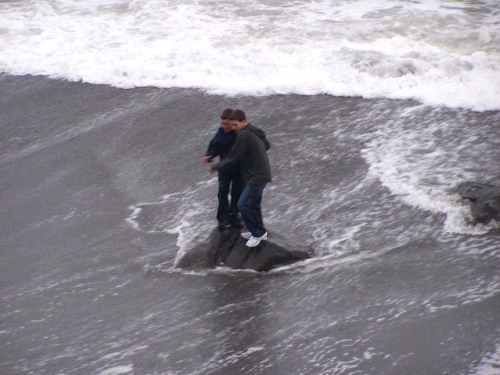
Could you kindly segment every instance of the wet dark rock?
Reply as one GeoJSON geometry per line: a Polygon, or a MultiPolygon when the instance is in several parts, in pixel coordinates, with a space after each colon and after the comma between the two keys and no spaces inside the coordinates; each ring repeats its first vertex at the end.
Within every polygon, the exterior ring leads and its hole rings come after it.
{"type": "Polygon", "coordinates": [[[457,191],[463,198],[469,200],[471,202],[471,211],[474,221],[480,223],[487,223],[494,219],[500,222],[500,187],[491,185],[472,182],[465,182],[458,186],[457,191]]]}
{"type": "Polygon", "coordinates": [[[274,267],[307,259],[311,257],[312,250],[304,246],[290,243],[280,236],[273,233],[268,233],[268,239],[261,242],[258,246],[252,248],[246,247],[246,240],[242,238],[240,229],[233,228],[221,229],[215,228],[207,240],[189,251],[177,262],[176,266],[180,268],[189,268],[206,267],[213,268],[222,263],[234,269],[251,269],[257,271],[268,271],[274,267]]]}

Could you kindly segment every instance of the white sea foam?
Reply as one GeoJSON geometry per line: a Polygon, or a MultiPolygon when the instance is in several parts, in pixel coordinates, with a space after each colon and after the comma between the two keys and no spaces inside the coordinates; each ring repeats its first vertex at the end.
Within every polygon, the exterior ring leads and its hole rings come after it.
{"type": "Polygon", "coordinates": [[[478,375],[498,375],[500,372],[500,343],[497,343],[495,350],[488,354],[484,356],[479,364],[474,370],[473,374],[478,375]]]}
{"type": "Polygon", "coordinates": [[[126,365],[122,366],[116,366],[112,368],[107,369],[99,373],[101,374],[98,375],[112,375],[127,374],[133,372],[133,366],[131,365],[126,365]]]}
{"type": "Polygon", "coordinates": [[[206,189],[207,185],[213,187],[218,179],[214,178],[199,183],[194,187],[183,192],[164,195],[161,200],[157,202],[141,203],[131,207],[132,213],[126,221],[136,229],[149,233],[163,232],[177,235],[177,245],[179,249],[177,253],[174,265],[182,258],[191,246],[201,239],[206,238],[212,228],[213,222],[211,216],[213,213],[213,206],[205,204],[208,201],[214,201],[208,198],[207,194],[210,194],[210,189],[206,189]]]}
{"type": "Polygon", "coordinates": [[[459,1],[428,1],[424,2],[392,1],[316,1],[302,0],[293,2],[244,0],[230,1],[97,0],[83,2],[72,0],[40,1],[0,3],[0,71],[12,74],[36,74],[128,88],[139,86],[178,87],[197,87],[212,93],[257,95],[279,93],[319,94],[416,99],[426,104],[486,110],[500,109],[500,14],[495,0],[469,6],[459,1]]]}
{"type": "Polygon", "coordinates": [[[483,136],[489,131],[479,126],[471,126],[465,118],[447,119],[439,123],[439,115],[429,123],[421,122],[419,112],[422,108],[416,107],[414,116],[409,112],[403,113],[401,120],[390,120],[385,128],[377,133],[361,153],[369,164],[370,175],[377,177],[394,195],[399,196],[408,205],[435,213],[443,213],[446,217],[444,228],[447,232],[474,235],[483,234],[499,226],[496,220],[487,225],[479,224],[474,226],[470,224],[472,220],[469,207],[458,194],[453,193],[459,181],[487,181],[495,176],[496,170],[481,169],[480,165],[494,165],[499,156],[497,141],[483,136]]]}

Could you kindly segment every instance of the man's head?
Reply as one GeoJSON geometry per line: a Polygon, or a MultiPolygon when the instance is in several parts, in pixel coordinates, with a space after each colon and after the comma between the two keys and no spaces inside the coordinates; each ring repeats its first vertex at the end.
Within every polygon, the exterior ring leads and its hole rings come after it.
{"type": "Polygon", "coordinates": [[[229,118],[230,118],[230,123],[232,127],[232,129],[239,133],[247,124],[245,112],[239,109],[237,109],[233,111],[232,112],[229,118]]]}
{"type": "Polygon", "coordinates": [[[226,108],[222,113],[220,117],[221,119],[221,128],[222,126],[224,132],[227,133],[233,130],[230,120],[230,116],[233,111],[234,110],[230,108],[226,108]]]}

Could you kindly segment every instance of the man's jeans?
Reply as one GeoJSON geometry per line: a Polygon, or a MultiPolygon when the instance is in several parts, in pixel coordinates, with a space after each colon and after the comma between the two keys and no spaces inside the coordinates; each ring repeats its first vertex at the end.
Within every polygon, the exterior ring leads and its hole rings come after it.
{"type": "Polygon", "coordinates": [[[218,176],[219,186],[218,197],[219,203],[217,213],[217,221],[223,221],[228,220],[234,222],[239,221],[239,213],[237,205],[245,185],[241,173],[234,174],[219,172],[218,176]],[[228,194],[231,193],[231,202],[229,203],[228,194]]]}
{"type": "Polygon", "coordinates": [[[261,210],[262,195],[266,184],[247,184],[244,189],[238,202],[238,207],[244,222],[247,228],[252,234],[255,237],[262,237],[267,231],[264,226],[261,210]]]}

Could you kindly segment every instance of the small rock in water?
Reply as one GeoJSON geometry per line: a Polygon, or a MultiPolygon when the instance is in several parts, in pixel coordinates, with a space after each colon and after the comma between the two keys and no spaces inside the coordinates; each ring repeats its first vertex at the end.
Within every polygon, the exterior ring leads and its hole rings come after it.
{"type": "Polygon", "coordinates": [[[492,185],[470,182],[465,182],[458,186],[457,191],[463,198],[472,202],[471,212],[475,222],[487,224],[493,219],[499,221],[500,221],[500,188],[492,185]]]}

